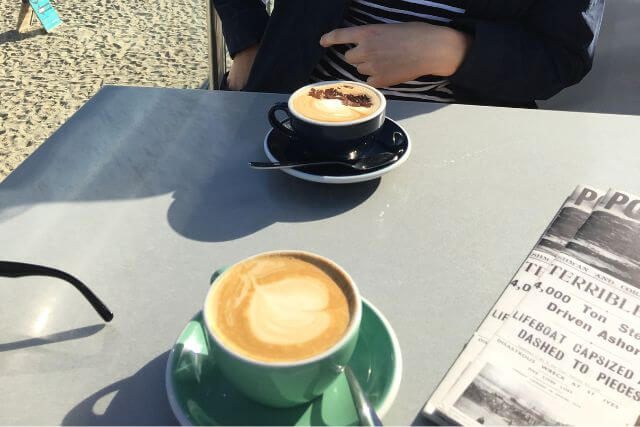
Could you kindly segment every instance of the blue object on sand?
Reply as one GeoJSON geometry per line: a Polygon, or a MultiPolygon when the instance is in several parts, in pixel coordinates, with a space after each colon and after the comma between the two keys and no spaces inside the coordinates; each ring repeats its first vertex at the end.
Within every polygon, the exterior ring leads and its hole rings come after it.
{"type": "Polygon", "coordinates": [[[59,16],[52,5],[50,4],[49,0],[28,0],[31,6],[42,25],[47,32],[49,32],[58,25],[62,23],[62,22],[59,16]]]}

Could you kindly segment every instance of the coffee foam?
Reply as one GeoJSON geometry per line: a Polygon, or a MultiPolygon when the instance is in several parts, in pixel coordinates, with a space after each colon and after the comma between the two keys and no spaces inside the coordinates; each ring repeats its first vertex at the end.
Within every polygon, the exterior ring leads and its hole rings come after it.
{"type": "Polygon", "coordinates": [[[375,92],[361,85],[346,83],[334,83],[323,85],[315,85],[298,93],[292,101],[293,109],[298,113],[303,116],[314,120],[328,122],[345,122],[352,121],[364,118],[376,112],[380,106],[381,101],[375,92]],[[371,104],[367,106],[360,106],[351,102],[346,103],[340,99],[329,99],[312,94],[311,90],[318,91],[323,91],[329,89],[335,89],[345,96],[360,96],[365,95],[370,100],[371,104]]]}
{"type": "Polygon", "coordinates": [[[221,341],[236,352],[257,360],[281,362],[300,360],[320,353],[335,344],[344,334],[349,324],[352,298],[342,289],[347,289],[346,279],[334,274],[330,274],[321,266],[300,257],[275,255],[248,261],[236,266],[226,274],[215,293],[213,301],[207,309],[215,323],[212,328],[221,341]]]}

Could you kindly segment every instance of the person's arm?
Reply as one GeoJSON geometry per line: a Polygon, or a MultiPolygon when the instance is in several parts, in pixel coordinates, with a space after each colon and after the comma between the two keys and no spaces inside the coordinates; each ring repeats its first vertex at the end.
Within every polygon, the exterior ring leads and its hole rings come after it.
{"type": "Polygon", "coordinates": [[[266,27],[268,19],[265,5],[259,0],[213,0],[214,5],[222,23],[224,37],[230,56],[235,59],[236,54],[256,45],[260,42],[266,27]]]}
{"type": "Polygon", "coordinates": [[[482,19],[461,20],[455,23],[472,34],[473,39],[462,63],[450,79],[453,85],[468,93],[471,97],[497,99],[512,103],[523,103],[536,99],[547,99],[567,87],[580,81],[591,69],[595,44],[601,23],[605,0],[533,0],[527,9],[521,11],[520,21],[500,19],[498,8],[489,5],[488,0],[475,0],[469,3],[468,15],[482,19]]]}

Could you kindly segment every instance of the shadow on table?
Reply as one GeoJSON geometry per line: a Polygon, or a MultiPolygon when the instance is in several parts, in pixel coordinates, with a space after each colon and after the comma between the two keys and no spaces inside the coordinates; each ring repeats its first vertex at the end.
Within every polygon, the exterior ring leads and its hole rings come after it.
{"type": "Polygon", "coordinates": [[[421,414],[419,413],[414,419],[411,424],[411,426],[436,426],[439,425],[435,423],[421,414]]]}
{"type": "Polygon", "coordinates": [[[94,324],[94,325],[78,328],[52,334],[46,336],[26,339],[7,343],[0,343],[0,353],[5,352],[55,343],[83,338],[93,335],[101,330],[105,327],[105,324],[94,324]]]}
{"type": "Polygon", "coordinates": [[[63,425],[179,425],[170,408],[165,388],[165,369],[168,358],[169,352],[165,352],[151,361],[130,377],[114,383],[96,392],[74,407],[64,418],[62,422],[63,425]],[[112,393],[116,393],[104,410],[101,400],[109,398],[112,393]]]}
{"type": "Polygon", "coordinates": [[[389,117],[396,121],[400,120],[409,119],[413,117],[424,117],[426,119],[428,114],[432,113],[440,109],[448,107],[451,104],[440,103],[395,101],[391,104],[388,104],[387,113],[389,117]]]}
{"type": "MultiPolygon", "coordinates": [[[[354,208],[369,198],[380,184],[380,179],[364,183],[347,185],[324,185],[297,180],[278,171],[260,171],[249,169],[248,161],[265,159],[262,145],[264,136],[269,128],[266,118],[267,104],[256,94],[141,88],[104,87],[11,174],[0,185],[0,223],[19,215],[38,204],[45,203],[129,200],[171,194],[174,199],[166,213],[169,224],[180,234],[199,241],[225,241],[249,235],[273,223],[314,221],[331,217],[354,208]]],[[[391,118],[400,119],[432,112],[444,105],[394,103],[389,109],[391,118]]]]}
{"type": "Polygon", "coordinates": [[[352,185],[326,185],[302,181],[275,171],[255,171],[247,168],[239,171],[226,173],[223,171],[195,188],[174,192],[174,200],[167,214],[169,223],[175,231],[188,238],[200,241],[227,241],[246,236],[277,222],[296,222],[313,221],[334,216],[354,208],[371,196],[380,183],[380,179],[352,185]],[[229,185],[225,177],[232,177],[236,179],[233,185],[229,185]]]}

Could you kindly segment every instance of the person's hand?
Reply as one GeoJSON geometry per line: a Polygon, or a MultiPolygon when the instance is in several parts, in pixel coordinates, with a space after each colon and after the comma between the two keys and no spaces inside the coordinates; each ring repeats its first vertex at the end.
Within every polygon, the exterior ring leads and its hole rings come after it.
{"type": "Polygon", "coordinates": [[[254,45],[244,50],[239,52],[235,56],[228,75],[227,82],[228,85],[231,90],[241,90],[246,84],[258,50],[258,45],[254,45]]]}
{"type": "Polygon", "coordinates": [[[340,44],[355,44],[356,46],[345,53],[345,60],[356,67],[359,73],[368,76],[367,83],[376,87],[386,87],[413,80],[425,75],[450,76],[459,68],[472,41],[469,35],[447,27],[418,22],[366,25],[336,29],[322,36],[320,44],[324,47],[340,44]]]}

